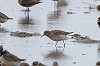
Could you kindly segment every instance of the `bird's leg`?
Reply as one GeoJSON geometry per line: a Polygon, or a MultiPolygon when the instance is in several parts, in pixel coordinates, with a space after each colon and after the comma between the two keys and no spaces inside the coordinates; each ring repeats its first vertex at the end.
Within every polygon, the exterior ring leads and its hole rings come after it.
{"type": "Polygon", "coordinates": [[[29,11],[27,14],[28,21],[29,23],[29,11]]]}
{"type": "Polygon", "coordinates": [[[26,6],[25,15],[27,15],[29,11],[29,10],[28,6],[27,8],[26,6]]]}
{"type": "Polygon", "coordinates": [[[65,49],[65,44],[63,39],[64,47],[65,49]]]}
{"type": "Polygon", "coordinates": [[[58,42],[58,40],[55,45],[56,46],[58,42]]]}
{"type": "Polygon", "coordinates": [[[26,14],[27,21],[29,22],[29,11],[27,11],[26,14]]]}
{"type": "Polygon", "coordinates": [[[29,11],[29,6],[27,10],[29,11]]]}
{"type": "Polygon", "coordinates": [[[56,52],[58,52],[57,47],[56,48],[56,52]]]}
{"type": "Polygon", "coordinates": [[[26,7],[26,11],[29,11],[29,7],[26,7]]]}
{"type": "Polygon", "coordinates": [[[26,12],[28,10],[27,6],[26,8],[26,12]]]}

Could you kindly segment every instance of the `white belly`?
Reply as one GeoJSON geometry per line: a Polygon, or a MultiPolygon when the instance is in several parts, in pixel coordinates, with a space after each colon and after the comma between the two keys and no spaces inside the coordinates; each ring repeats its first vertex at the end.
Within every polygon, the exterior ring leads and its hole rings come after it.
{"type": "Polygon", "coordinates": [[[51,40],[56,41],[66,40],[67,38],[67,36],[65,35],[58,35],[60,36],[55,36],[49,37],[51,40]]]}

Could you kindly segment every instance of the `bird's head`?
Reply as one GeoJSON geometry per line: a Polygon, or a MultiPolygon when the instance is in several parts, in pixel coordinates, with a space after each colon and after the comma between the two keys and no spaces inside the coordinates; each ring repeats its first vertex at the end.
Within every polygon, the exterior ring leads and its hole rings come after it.
{"type": "Polygon", "coordinates": [[[49,35],[49,31],[47,29],[45,32],[44,30],[44,34],[40,37],[47,36],[49,35]]]}

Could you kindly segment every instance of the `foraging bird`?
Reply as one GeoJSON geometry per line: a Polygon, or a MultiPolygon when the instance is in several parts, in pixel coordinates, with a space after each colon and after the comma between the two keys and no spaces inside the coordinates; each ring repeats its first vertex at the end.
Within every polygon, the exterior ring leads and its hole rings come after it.
{"type": "Polygon", "coordinates": [[[84,43],[86,44],[91,43],[95,43],[93,44],[98,43],[100,43],[100,41],[99,40],[95,40],[88,37],[90,36],[82,36],[79,34],[75,34],[73,35],[69,35],[74,37],[71,37],[75,39],[75,41],[73,42],[84,43]]]}
{"type": "Polygon", "coordinates": [[[26,59],[21,59],[7,51],[7,50],[0,52],[1,56],[0,54],[0,58],[1,64],[4,64],[8,66],[17,66],[22,62],[20,61],[24,61],[26,59]]]}
{"type": "Polygon", "coordinates": [[[59,30],[53,30],[49,31],[47,30],[45,31],[44,32],[44,33],[41,37],[45,36],[44,35],[50,38],[51,40],[56,41],[56,45],[55,46],[57,45],[58,41],[61,41],[62,40],[64,44],[64,48],[65,46],[64,40],[68,39],[67,38],[67,35],[72,33],[74,32],[67,32],[59,30]]]}
{"type": "Polygon", "coordinates": [[[40,3],[43,3],[38,0],[18,0],[18,2],[21,6],[26,7],[26,11],[29,11],[29,7],[33,7],[32,6],[40,3]]]}
{"type": "Polygon", "coordinates": [[[4,23],[8,21],[6,20],[12,19],[14,18],[10,18],[1,12],[0,13],[0,23],[4,23]]]}

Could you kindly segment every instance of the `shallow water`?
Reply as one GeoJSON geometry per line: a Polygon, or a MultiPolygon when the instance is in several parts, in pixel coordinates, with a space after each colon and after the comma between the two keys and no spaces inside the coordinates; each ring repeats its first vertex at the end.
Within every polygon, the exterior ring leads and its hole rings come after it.
{"type": "Polygon", "coordinates": [[[63,6],[58,8],[59,11],[57,12],[56,6],[52,0],[43,0],[43,3],[41,3],[30,8],[31,11],[29,13],[30,23],[28,24],[23,24],[27,16],[23,10],[25,9],[25,8],[19,5],[17,1],[18,0],[11,0],[8,2],[5,1],[7,0],[2,0],[0,3],[0,11],[7,15],[8,16],[13,18],[13,20],[9,20],[5,23],[1,24],[1,28],[3,28],[5,32],[4,33],[0,32],[0,41],[1,45],[3,45],[5,49],[19,57],[27,59],[26,62],[27,62],[31,65],[33,61],[38,61],[43,63],[47,65],[47,66],[51,66],[54,61],[58,61],[59,65],[62,66],[66,66],[64,65],[71,66],[94,66],[98,60],[99,62],[100,60],[99,52],[97,50],[99,45],[97,44],[87,44],[70,42],[74,40],[71,39],[67,40],[65,40],[66,46],[64,49],[63,46],[62,41],[58,43],[57,47],[55,47],[55,42],[46,37],[39,38],[41,37],[39,36],[35,36],[22,38],[18,37],[10,36],[10,32],[15,32],[17,31],[33,33],[37,32],[41,34],[43,34],[44,30],[50,30],[57,29],[76,33],[80,33],[81,35],[90,36],[90,38],[97,40],[100,40],[100,33],[99,35],[100,30],[98,27],[97,23],[97,19],[99,16],[100,12],[95,9],[90,10],[89,8],[88,10],[89,5],[87,4],[81,3],[84,2],[90,3],[98,6],[100,1],[88,0],[78,1],[80,0],[73,0],[75,1],[70,0],[64,1],[68,3],[68,5],[67,6],[63,6]],[[69,12],[73,12],[75,14],[67,14],[68,10],[69,12]],[[83,13],[85,12],[90,12],[88,13],[83,13]],[[57,57],[54,56],[57,55],[57,57]]]}

